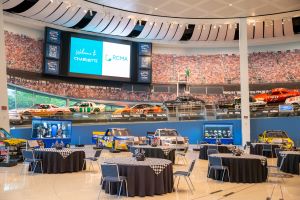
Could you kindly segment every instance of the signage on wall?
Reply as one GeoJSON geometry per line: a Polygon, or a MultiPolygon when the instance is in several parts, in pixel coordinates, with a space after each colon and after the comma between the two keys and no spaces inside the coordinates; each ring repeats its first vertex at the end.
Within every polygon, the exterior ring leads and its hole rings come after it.
{"type": "Polygon", "coordinates": [[[151,56],[152,54],[152,44],[150,43],[139,43],[139,55],[144,56],[151,56]]]}
{"type": "Polygon", "coordinates": [[[138,81],[142,83],[149,83],[151,80],[151,74],[150,70],[145,70],[139,69],[138,77],[138,81]]]}
{"type": "Polygon", "coordinates": [[[138,79],[138,82],[143,83],[151,83],[152,65],[152,44],[150,43],[139,43],[138,54],[139,55],[138,60],[138,71],[137,69],[138,75],[137,74],[138,79]]]}
{"type": "Polygon", "coordinates": [[[139,59],[139,67],[142,68],[151,69],[151,57],[147,56],[140,56],[139,59]]]}
{"type": "Polygon", "coordinates": [[[46,42],[44,52],[44,73],[48,74],[57,75],[59,74],[60,69],[61,49],[61,31],[59,30],[54,29],[50,28],[46,28],[46,42]]]}

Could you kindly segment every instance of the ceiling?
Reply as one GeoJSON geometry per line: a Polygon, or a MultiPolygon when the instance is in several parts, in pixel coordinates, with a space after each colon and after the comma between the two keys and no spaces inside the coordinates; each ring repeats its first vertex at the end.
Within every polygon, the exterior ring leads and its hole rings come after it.
{"type": "Polygon", "coordinates": [[[228,18],[252,16],[267,15],[271,14],[291,11],[300,9],[300,0],[87,0],[85,1],[92,2],[119,9],[146,14],[172,17],[191,18],[228,18]]]}

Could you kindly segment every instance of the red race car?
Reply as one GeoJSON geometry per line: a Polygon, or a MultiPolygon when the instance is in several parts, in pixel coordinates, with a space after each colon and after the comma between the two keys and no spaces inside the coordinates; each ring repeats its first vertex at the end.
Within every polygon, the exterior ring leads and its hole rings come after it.
{"type": "Polygon", "coordinates": [[[284,88],[274,88],[276,89],[272,89],[271,93],[265,93],[256,95],[253,97],[257,100],[264,101],[268,103],[272,103],[283,102],[288,98],[290,97],[299,96],[300,94],[299,90],[292,90],[284,88]]]}

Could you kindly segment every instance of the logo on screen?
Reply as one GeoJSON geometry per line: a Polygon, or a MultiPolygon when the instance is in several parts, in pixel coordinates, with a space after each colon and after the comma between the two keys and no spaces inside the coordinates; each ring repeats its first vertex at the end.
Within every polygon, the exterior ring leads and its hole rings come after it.
{"type": "Polygon", "coordinates": [[[109,62],[112,61],[128,61],[128,60],[127,56],[125,56],[111,55],[105,54],[104,59],[109,62]]]}

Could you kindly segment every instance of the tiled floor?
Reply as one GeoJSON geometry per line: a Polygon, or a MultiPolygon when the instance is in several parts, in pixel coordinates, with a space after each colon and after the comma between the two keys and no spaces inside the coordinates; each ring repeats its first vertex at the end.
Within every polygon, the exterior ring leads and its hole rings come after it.
{"type": "MultiPolygon", "coordinates": [[[[84,172],[60,174],[43,174],[30,175],[26,174],[20,175],[20,170],[23,164],[19,164],[18,166],[10,168],[0,168],[0,200],[84,200],[88,199],[93,200],[97,200],[99,189],[100,176],[98,168],[91,172],[84,171],[84,172]]],[[[283,196],[285,200],[300,200],[300,176],[295,175],[293,178],[285,179],[284,184],[276,178],[271,178],[270,182],[257,184],[247,184],[223,183],[206,178],[207,170],[207,161],[197,159],[196,167],[191,176],[196,189],[192,195],[189,191],[185,181],[180,182],[179,191],[160,196],[148,197],[142,199],[160,200],[220,200],[218,199],[231,200],[239,199],[246,200],[254,200],[265,199],[270,196],[275,185],[273,199],[281,199],[281,193],[280,186],[281,186],[283,196]],[[227,194],[234,192],[231,196],[227,194]],[[219,190],[221,192],[212,193],[219,190]]],[[[124,152],[120,154],[112,154],[107,151],[103,151],[102,157],[121,156],[119,157],[131,156],[131,154],[124,152]]],[[[100,195],[100,199],[116,199],[117,197],[104,194],[104,192],[100,195]]],[[[189,152],[187,156],[189,160],[198,156],[198,152],[189,152]]],[[[188,168],[184,165],[174,165],[174,171],[188,168]]],[[[270,160],[269,163],[275,163],[275,160],[270,160]]],[[[138,197],[127,199],[141,199],[138,197]]]]}

